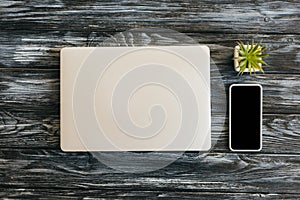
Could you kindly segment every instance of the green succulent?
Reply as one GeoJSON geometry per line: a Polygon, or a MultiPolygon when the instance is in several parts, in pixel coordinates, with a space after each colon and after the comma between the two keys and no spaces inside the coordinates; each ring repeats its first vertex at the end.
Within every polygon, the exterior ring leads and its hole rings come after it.
{"type": "Polygon", "coordinates": [[[238,67],[240,67],[240,71],[239,71],[238,75],[242,75],[247,68],[250,73],[250,74],[256,70],[260,71],[260,72],[264,73],[264,71],[262,68],[262,64],[266,65],[268,64],[261,59],[268,56],[269,55],[263,53],[266,49],[266,47],[262,46],[261,45],[262,40],[261,40],[256,44],[255,45],[253,39],[251,45],[247,43],[246,45],[242,42],[238,42],[239,49],[238,54],[239,52],[239,57],[233,57],[235,58],[233,59],[238,61],[238,67]]]}

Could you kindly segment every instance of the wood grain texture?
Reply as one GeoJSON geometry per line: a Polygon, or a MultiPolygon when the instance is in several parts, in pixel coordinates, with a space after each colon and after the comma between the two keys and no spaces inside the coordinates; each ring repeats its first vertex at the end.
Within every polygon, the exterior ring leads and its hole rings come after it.
{"type": "MultiPolygon", "coordinates": [[[[164,168],[154,172],[139,174],[124,173],[108,168],[88,153],[63,153],[57,150],[30,149],[18,150],[1,148],[1,154],[2,161],[0,165],[2,179],[0,186],[6,188],[26,188],[30,189],[37,188],[83,189],[87,188],[92,190],[101,189],[123,191],[137,190],[140,191],[162,190],[200,192],[226,192],[275,193],[299,194],[299,180],[300,172],[299,168],[300,158],[298,155],[269,155],[222,153],[211,153],[203,157],[196,153],[187,153],[175,162],[164,168]]],[[[172,152],[167,155],[173,157],[172,152]]]]}
{"type": "MultiPolygon", "coordinates": [[[[55,70],[45,70],[41,71],[37,70],[5,70],[0,74],[1,122],[0,120],[2,137],[0,146],[13,148],[18,147],[24,148],[29,147],[58,148],[59,138],[59,71],[55,70]]],[[[288,153],[299,153],[299,142],[298,140],[300,127],[299,126],[299,89],[300,85],[299,76],[262,75],[238,77],[234,75],[222,75],[226,89],[231,83],[242,82],[257,82],[262,84],[264,88],[264,124],[264,133],[267,133],[265,140],[266,141],[265,152],[288,153]],[[283,114],[272,114],[276,105],[276,113],[282,112],[283,114]],[[277,129],[278,133],[272,135],[277,129]],[[280,148],[281,143],[285,144],[280,148]]],[[[212,106],[213,110],[212,126],[215,137],[219,136],[222,138],[216,147],[217,151],[228,151],[227,137],[228,131],[227,118],[224,125],[224,120],[227,107],[224,111],[224,100],[217,97],[216,93],[213,89],[212,94],[212,106]]],[[[212,78],[212,85],[216,85],[219,80],[212,78]]]]}
{"type": "MultiPolygon", "coordinates": [[[[129,34],[123,34],[118,38],[113,33],[109,33],[98,31],[91,31],[87,33],[84,31],[79,32],[69,31],[45,31],[41,32],[37,31],[22,31],[18,30],[13,32],[0,30],[0,68],[23,68],[46,69],[59,69],[59,52],[62,47],[102,46],[109,45],[109,40],[114,45],[118,45],[122,46],[127,45],[134,46],[142,40],[148,41],[144,45],[151,45],[159,40],[159,44],[164,45],[179,45],[184,42],[174,39],[174,37],[168,33],[161,33],[153,35],[145,33],[139,35],[135,34],[133,42],[129,42],[132,36],[129,34]],[[104,45],[102,41],[107,41],[104,45]]],[[[232,56],[233,58],[233,48],[238,40],[249,42],[253,39],[257,41],[263,38],[263,43],[268,49],[269,56],[265,59],[269,66],[265,67],[266,73],[300,73],[300,35],[249,34],[228,34],[190,33],[186,34],[200,44],[208,45],[210,48],[212,61],[218,66],[220,71],[229,71],[233,69],[232,56]]]]}
{"type": "MultiPolygon", "coordinates": [[[[0,199],[7,199],[132,199],[161,198],[172,199],[300,199],[300,67],[299,2],[295,0],[244,1],[238,2],[233,0],[219,1],[186,1],[174,0],[152,1],[148,0],[138,1],[94,1],[49,0],[43,1],[18,1],[1,0],[0,5],[0,186],[0,199]],[[63,153],[59,147],[60,122],[59,117],[59,52],[62,47],[95,46],[111,45],[115,46],[143,44],[148,45],[157,43],[165,45],[181,45],[182,41],[165,32],[134,34],[127,33],[116,36],[116,33],[133,28],[154,28],[169,28],[185,33],[198,43],[208,45],[211,51],[211,57],[217,68],[211,69],[212,99],[212,139],[217,142],[210,153],[203,154],[187,152],[174,163],[157,171],[141,174],[120,172],[107,167],[88,153],[63,153]],[[233,83],[261,83],[264,89],[263,128],[263,150],[259,153],[233,153],[228,150],[228,123],[225,100],[220,98],[220,80],[224,83],[227,94],[229,85],[233,83]],[[237,40],[252,41],[262,39],[270,55],[266,60],[270,64],[265,68],[266,74],[238,77],[232,70],[232,52],[237,40]]],[[[158,161],[176,156],[174,153],[165,153],[159,152],[158,161]]],[[[147,153],[138,153],[147,159],[147,153]]]]}
{"type": "Polygon", "coordinates": [[[0,103],[1,109],[9,109],[11,108],[15,110],[22,111],[25,116],[29,108],[36,109],[36,112],[42,112],[48,111],[44,114],[50,115],[53,113],[57,114],[59,107],[59,71],[56,70],[52,71],[33,71],[19,70],[15,71],[7,70],[2,70],[0,77],[0,97],[1,101],[0,103]]]}
{"type": "MultiPolygon", "coordinates": [[[[58,114],[54,115],[46,115],[43,113],[34,112],[29,112],[24,115],[20,116],[18,111],[12,111],[8,112],[0,111],[0,132],[1,136],[0,141],[0,148],[28,148],[59,149],[60,122],[58,114]]],[[[300,115],[278,115],[272,114],[272,115],[263,115],[263,146],[262,153],[291,154],[300,154],[300,144],[299,140],[300,132],[300,115]]],[[[230,152],[228,146],[228,119],[223,115],[212,115],[212,140],[215,145],[212,149],[212,152],[230,152]]]]}
{"type": "MultiPolygon", "coordinates": [[[[48,112],[44,114],[48,114],[58,113],[59,105],[59,70],[14,70],[2,70],[0,77],[0,98],[1,100],[0,105],[2,109],[11,109],[23,111],[25,115],[28,108],[37,110],[37,112],[46,111],[48,112]]],[[[300,114],[300,75],[273,75],[273,74],[245,76],[240,77],[234,72],[229,71],[221,74],[212,72],[211,74],[212,96],[212,113],[224,113],[226,105],[226,99],[221,99],[217,97],[223,91],[216,91],[222,88],[228,90],[229,85],[233,83],[260,83],[264,88],[264,98],[263,113],[277,113],[300,114]]]]}
{"type": "Polygon", "coordinates": [[[157,199],[155,198],[164,199],[194,199],[201,200],[214,199],[233,200],[240,199],[238,200],[261,199],[283,199],[298,200],[300,196],[299,194],[289,194],[267,193],[241,193],[219,192],[203,192],[181,191],[154,190],[137,190],[123,191],[106,189],[93,189],[89,190],[85,189],[78,189],[74,190],[70,189],[58,189],[52,190],[40,188],[36,189],[31,189],[20,188],[16,189],[8,189],[4,192],[0,192],[0,197],[6,197],[16,199],[22,198],[29,199],[64,199],[68,200],[77,199],[85,199],[89,200],[94,199],[157,199]]]}
{"type": "Polygon", "coordinates": [[[122,31],[132,28],[143,27],[162,27],[175,29],[182,32],[210,32],[233,33],[237,31],[241,33],[299,33],[299,26],[295,26],[294,21],[299,20],[298,15],[299,6],[297,1],[266,1],[258,0],[253,2],[249,0],[237,3],[233,0],[221,1],[214,2],[208,1],[155,1],[145,0],[140,2],[132,1],[89,1],[87,2],[82,0],[74,2],[70,0],[63,0],[55,1],[55,5],[51,0],[45,2],[35,1],[4,1],[1,5],[1,19],[0,26],[6,30],[26,30],[30,29],[47,30],[79,30],[77,29],[90,30],[97,29],[101,31],[111,32],[122,31]]]}

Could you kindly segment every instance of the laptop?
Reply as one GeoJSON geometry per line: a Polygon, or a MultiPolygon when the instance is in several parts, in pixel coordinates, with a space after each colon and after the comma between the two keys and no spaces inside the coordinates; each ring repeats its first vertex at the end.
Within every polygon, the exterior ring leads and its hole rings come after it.
{"type": "Polygon", "coordinates": [[[211,146],[211,117],[210,84],[210,56],[209,47],[202,45],[195,46],[157,46],[135,47],[66,47],[61,50],[60,80],[61,88],[61,120],[60,141],[62,150],[68,152],[107,151],[208,151],[211,146]]]}

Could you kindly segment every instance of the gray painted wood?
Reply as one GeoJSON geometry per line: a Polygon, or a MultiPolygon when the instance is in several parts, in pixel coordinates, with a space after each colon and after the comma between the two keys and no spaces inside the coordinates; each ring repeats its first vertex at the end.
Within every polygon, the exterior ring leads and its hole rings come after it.
{"type": "MultiPolygon", "coordinates": [[[[0,165],[2,176],[1,187],[30,188],[43,188],[80,189],[102,189],[122,191],[135,190],[161,190],[205,192],[211,192],[215,191],[224,192],[279,193],[299,194],[299,188],[298,178],[300,174],[298,169],[300,160],[299,155],[286,154],[282,155],[278,154],[261,154],[211,153],[204,158],[196,153],[187,153],[175,162],[168,166],[158,171],[140,174],[124,173],[108,168],[86,153],[64,153],[58,150],[28,149],[18,149],[18,150],[2,148],[1,153],[2,161],[0,165]]],[[[169,152],[168,157],[176,156],[177,155],[169,152]]],[[[166,159],[165,155],[161,156],[166,159]]],[[[149,156],[145,153],[145,157],[149,156]]]]}
{"type": "MultiPolygon", "coordinates": [[[[58,69],[59,65],[59,52],[62,47],[68,46],[72,47],[95,46],[103,46],[102,42],[114,37],[114,33],[109,33],[98,31],[81,32],[49,31],[24,31],[17,30],[15,31],[8,31],[0,30],[0,68],[23,68],[46,69],[58,69]]],[[[203,33],[186,33],[195,41],[209,46],[210,48],[212,61],[218,66],[220,71],[227,71],[232,69],[233,48],[237,41],[251,42],[253,38],[257,41],[263,38],[263,43],[268,49],[269,57],[266,58],[266,62],[270,65],[265,68],[266,73],[300,73],[300,57],[299,53],[300,47],[300,36],[291,34],[284,35],[266,34],[235,34],[203,33]],[[285,55],[283,60],[281,55],[285,55]]],[[[170,45],[169,35],[163,35],[164,39],[160,38],[159,43],[170,45]]],[[[112,39],[114,45],[136,45],[134,44],[127,44],[122,41],[116,41],[112,39]]],[[[157,39],[158,36],[146,35],[144,37],[150,38],[149,44],[157,39]]],[[[172,43],[176,45],[183,43],[176,40],[172,43]]],[[[129,36],[124,35],[127,40],[129,40],[129,36]]],[[[140,39],[144,39],[140,36],[134,36],[140,39]]]]}
{"type": "Polygon", "coordinates": [[[159,27],[172,28],[182,32],[210,32],[233,33],[237,32],[246,33],[299,33],[299,27],[293,23],[298,20],[298,10],[299,6],[297,1],[263,1],[259,0],[254,2],[249,0],[237,3],[233,0],[213,2],[207,1],[193,1],[187,2],[178,0],[172,1],[164,1],[160,2],[147,0],[141,2],[129,1],[83,1],[59,0],[54,2],[50,0],[42,2],[36,0],[27,2],[17,1],[10,2],[5,0],[2,4],[1,26],[7,30],[31,30],[35,29],[42,30],[54,30],[52,29],[77,31],[81,29],[88,31],[94,29],[107,32],[123,31],[130,28],[145,27],[159,27]]]}
{"type": "MultiPolygon", "coordinates": [[[[300,182],[300,141],[300,102],[299,5],[298,1],[249,1],[237,2],[232,0],[211,2],[207,1],[107,1],[71,1],[67,0],[27,1],[15,1],[1,0],[0,5],[0,164],[0,198],[23,199],[51,199],[104,198],[119,199],[135,197],[139,199],[150,198],[181,199],[185,198],[198,199],[300,199],[300,182]],[[123,173],[107,167],[87,153],[64,153],[59,148],[59,52],[62,47],[71,46],[103,46],[103,41],[111,45],[136,45],[130,42],[130,35],[125,35],[119,39],[113,36],[118,32],[133,28],[148,28],[152,27],[169,28],[185,33],[193,39],[210,47],[212,60],[217,65],[218,71],[212,68],[212,123],[213,141],[218,141],[209,154],[186,153],[174,163],[160,170],[141,174],[123,173]],[[228,122],[224,100],[219,98],[219,79],[224,81],[226,92],[231,83],[260,83],[264,86],[263,149],[260,153],[231,153],[228,148],[228,122]],[[252,41],[263,39],[270,55],[266,60],[270,64],[265,68],[266,74],[238,77],[232,70],[232,52],[237,40],[252,41]]],[[[151,44],[158,42],[168,45],[175,45],[183,42],[161,32],[155,35],[144,34],[147,39],[134,35],[135,39],[151,44]]],[[[175,153],[160,153],[161,158],[174,157],[175,153]]],[[[139,155],[147,157],[147,153],[139,155]]]]}
{"type": "MultiPolygon", "coordinates": [[[[2,136],[0,139],[0,147],[7,148],[40,148],[55,149],[59,148],[59,115],[48,115],[43,113],[39,113],[34,111],[30,111],[25,114],[21,111],[22,116],[19,111],[2,111],[0,120],[0,132],[2,136]]],[[[300,115],[288,115],[284,114],[278,115],[270,114],[272,115],[264,115],[263,128],[263,134],[264,140],[262,153],[273,153],[277,154],[281,153],[286,154],[296,154],[300,153],[300,144],[298,140],[300,127],[300,115]]],[[[211,152],[230,152],[228,148],[228,119],[226,118],[224,125],[224,115],[212,115],[212,133],[213,143],[216,143],[211,152]]]]}
{"type": "MultiPolygon", "coordinates": [[[[255,199],[294,199],[296,200],[300,198],[300,195],[296,194],[288,194],[268,193],[270,194],[262,193],[240,193],[218,192],[210,193],[212,192],[203,192],[181,191],[152,190],[137,190],[123,191],[106,189],[78,189],[74,190],[70,189],[56,189],[50,191],[46,189],[8,189],[6,190],[9,194],[8,198],[25,198],[32,199],[36,198],[47,199],[83,199],[81,198],[90,199],[103,199],[101,198],[110,199],[142,199],[149,198],[150,195],[152,198],[171,199],[183,199],[183,195],[184,196],[189,199],[205,200],[210,199],[216,199],[233,200],[238,199],[242,200],[255,199]]],[[[6,192],[0,192],[0,198],[5,196],[6,192]]]]}
{"type": "MultiPolygon", "coordinates": [[[[8,69],[1,72],[0,77],[0,96],[2,100],[0,103],[1,108],[12,108],[16,110],[20,110],[26,113],[30,108],[39,111],[46,110],[48,114],[58,113],[59,105],[59,70],[28,70],[8,69]]],[[[296,74],[272,74],[245,76],[237,76],[235,72],[231,70],[220,74],[212,72],[211,74],[212,100],[212,113],[224,113],[225,107],[227,106],[226,99],[221,99],[217,96],[221,93],[220,81],[222,80],[224,84],[223,89],[228,90],[229,85],[233,83],[260,83],[264,88],[264,100],[263,113],[277,113],[300,114],[300,95],[299,91],[300,85],[300,75],[296,74]],[[277,112],[273,112],[275,108],[277,112]]]]}
{"type": "MultiPolygon", "coordinates": [[[[219,192],[201,192],[183,191],[149,190],[125,191],[105,189],[90,189],[92,190],[82,189],[73,190],[71,189],[56,189],[51,191],[50,193],[48,189],[27,189],[26,191],[22,189],[6,189],[9,194],[8,198],[20,199],[18,198],[38,199],[36,198],[45,199],[82,199],[80,198],[89,199],[103,199],[101,198],[110,199],[142,199],[149,198],[150,195],[152,198],[169,199],[195,199],[199,200],[216,199],[232,200],[237,199],[243,200],[254,199],[290,199],[298,200],[300,197],[300,195],[296,194],[288,194],[268,193],[270,194],[262,193],[241,193],[219,192]]],[[[4,192],[0,192],[0,196],[6,196],[4,192]]]]}

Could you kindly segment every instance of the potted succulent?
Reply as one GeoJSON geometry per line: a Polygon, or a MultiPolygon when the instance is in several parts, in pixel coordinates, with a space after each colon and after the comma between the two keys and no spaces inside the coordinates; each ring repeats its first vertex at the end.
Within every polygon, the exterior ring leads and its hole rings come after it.
{"type": "Polygon", "coordinates": [[[261,45],[262,40],[261,40],[256,44],[255,45],[253,40],[251,44],[245,44],[242,42],[238,42],[238,46],[235,46],[234,53],[234,67],[235,71],[239,72],[238,75],[242,75],[245,72],[254,73],[259,71],[263,73],[265,72],[262,68],[262,64],[267,65],[267,63],[262,60],[263,58],[268,56],[268,54],[266,54],[262,53],[266,50],[266,47],[262,46],[261,45]]]}

